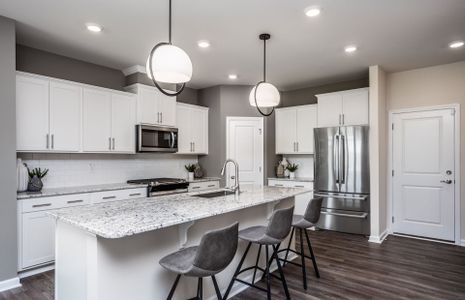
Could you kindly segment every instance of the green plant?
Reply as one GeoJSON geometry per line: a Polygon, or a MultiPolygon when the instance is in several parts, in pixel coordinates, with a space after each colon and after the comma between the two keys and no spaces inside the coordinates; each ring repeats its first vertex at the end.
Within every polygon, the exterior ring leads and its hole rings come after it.
{"type": "Polygon", "coordinates": [[[294,164],[292,163],[287,166],[287,170],[289,170],[291,172],[295,172],[298,168],[298,164],[294,164]]]}
{"type": "Polygon", "coordinates": [[[45,177],[47,174],[49,170],[50,169],[46,169],[42,170],[41,168],[36,168],[32,169],[32,171],[28,168],[27,167],[28,171],[29,177],[32,178],[35,176],[36,176],[41,179],[45,177]]]}
{"type": "Polygon", "coordinates": [[[185,169],[189,172],[194,172],[197,167],[197,165],[195,164],[187,164],[186,166],[185,164],[185,169]]]}

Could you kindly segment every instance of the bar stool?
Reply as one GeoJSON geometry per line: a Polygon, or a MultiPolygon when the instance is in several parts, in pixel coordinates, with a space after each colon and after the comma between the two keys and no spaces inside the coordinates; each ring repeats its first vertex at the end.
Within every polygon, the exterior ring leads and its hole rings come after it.
{"type": "Polygon", "coordinates": [[[229,226],[221,229],[210,231],[204,234],[199,245],[182,249],[162,258],[159,262],[161,266],[168,270],[178,274],[170,291],[167,300],[172,299],[181,275],[198,278],[197,296],[190,299],[195,299],[202,300],[203,296],[203,277],[211,277],[218,300],[222,299],[221,293],[218,286],[215,276],[226,268],[230,263],[234,257],[237,250],[238,240],[238,224],[237,222],[229,226]]]}
{"type": "Polygon", "coordinates": [[[285,251],[286,254],[284,259],[278,259],[284,262],[284,266],[287,262],[288,263],[299,266],[301,267],[303,276],[303,286],[306,291],[307,287],[307,283],[305,262],[305,258],[311,259],[313,264],[314,270],[317,278],[320,278],[320,276],[315,257],[308,234],[306,229],[314,226],[318,221],[320,217],[320,213],[323,199],[322,197],[312,198],[308,204],[304,215],[294,215],[293,217],[291,234],[287,248],[278,251],[278,253],[285,251]],[[300,240],[300,253],[290,248],[291,242],[296,228],[299,230],[300,240]],[[287,260],[290,251],[300,256],[301,260],[301,264],[290,261],[287,260]],[[311,257],[304,254],[303,234],[305,234],[307,244],[311,257]]]}
{"type": "Polygon", "coordinates": [[[267,293],[267,300],[271,299],[271,290],[270,283],[271,275],[281,281],[286,295],[286,299],[290,299],[289,292],[280,261],[277,258],[277,252],[281,243],[291,230],[292,219],[294,207],[276,210],[272,215],[270,220],[267,226],[255,226],[244,229],[239,232],[239,239],[249,242],[248,243],[247,247],[233,276],[223,299],[227,299],[228,296],[235,281],[239,282],[258,289],[267,293]],[[241,270],[243,263],[252,244],[258,244],[259,248],[255,266],[249,267],[241,270]],[[261,270],[266,278],[267,289],[255,285],[256,270],[261,270]],[[239,274],[254,269],[252,284],[241,279],[237,278],[239,274]],[[259,259],[262,246],[265,246],[266,254],[266,264],[265,269],[258,266],[259,259]],[[276,261],[280,277],[269,272],[270,266],[274,258],[276,261]],[[269,252],[268,246],[272,246],[273,251],[270,259],[269,252]]]}

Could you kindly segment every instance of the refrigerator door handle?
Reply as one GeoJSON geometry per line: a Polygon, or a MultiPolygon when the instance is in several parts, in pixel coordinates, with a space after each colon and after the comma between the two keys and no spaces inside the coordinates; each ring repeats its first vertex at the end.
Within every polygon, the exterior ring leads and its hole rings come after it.
{"type": "Polygon", "coordinates": [[[334,155],[333,164],[334,162],[333,168],[333,172],[336,176],[336,183],[339,184],[340,182],[339,177],[340,179],[340,173],[339,175],[340,170],[339,161],[340,156],[339,151],[339,147],[340,143],[339,136],[337,133],[334,137],[334,141],[335,145],[333,148],[333,157],[334,155]]]}
{"type": "Polygon", "coordinates": [[[342,199],[357,200],[362,201],[366,201],[368,198],[368,196],[358,196],[354,195],[338,194],[328,194],[318,193],[314,193],[314,196],[317,197],[327,198],[342,199]]]}
{"type": "Polygon", "coordinates": [[[343,135],[340,136],[339,149],[339,156],[340,154],[339,163],[340,170],[339,173],[339,180],[341,184],[345,184],[345,178],[346,162],[345,155],[346,153],[345,136],[343,135]]]}

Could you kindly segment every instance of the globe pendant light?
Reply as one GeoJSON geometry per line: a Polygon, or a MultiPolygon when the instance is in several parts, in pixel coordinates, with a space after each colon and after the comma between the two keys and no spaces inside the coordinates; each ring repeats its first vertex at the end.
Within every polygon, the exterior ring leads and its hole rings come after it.
{"type": "Polygon", "coordinates": [[[270,39],[270,34],[259,34],[259,39],[264,41],[264,59],[263,76],[263,80],[257,83],[253,88],[249,96],[249,102],[251,106],[256,106],[261,115],[266,116],[270,116],[273,112],[275,107],[279,105],[280,101],[280,94],[277,88],[273,84],[266,82],[266,41],[270,39]],[[270,113],[264,113],[259,107],[273,107],[270,113]]]}
{"type": "Polygon", "coordinates": [[[172,32],[171,15],[172,8],[171,0],[169,0],[169,42],[161,42],[153,47],[147,60],[146,67],[147,75],[153,82],[158,89],[164,94],[170,96],[177,96],[184,90],[186,82],[190,81],[192,76],[192,63],[189,57],[184,50],[176,46],[172,45],[171,32],[172,32]],[[160,87],[159,82],[174,84],[181,84],[180,89],[174,92],[169,92],[160,87]]]}

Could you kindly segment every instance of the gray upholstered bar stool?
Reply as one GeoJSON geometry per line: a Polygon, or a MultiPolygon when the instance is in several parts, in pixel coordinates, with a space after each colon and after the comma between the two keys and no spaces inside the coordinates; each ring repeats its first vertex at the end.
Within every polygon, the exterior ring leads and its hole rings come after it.
{"type": "Polygon", "coordinates": [[[308,234],[306,229],[313,227],[318,221],[320,217],[320,213],[323,199],[324,198],[318,197],[310,200],[308,204],[304,215],[294,215],[293,217],[291,234],[287,248],[281,250],[278,252],[286,252],[285,259],[278,259],[283,261],[284,265],[288,263],[299,266],[301,267],[303,276],[303,283],[304,289],[307,289],[307,283],[305,263],[305,258],[311,259],[312,261],[316,277],[320,279],[319,271],[317,265],[316,260],[311,244],[308,234]],[[290,248],[291,242],[295,232],[296,227],[299,231],[300,239],[300,253],[290,248]],[[287,260],[290,251],[300,256],[301,260],[300,264],[287,260]],[[305,255],[304,250],[303,234],[305,234],[307,244],[311,257],[305,255]]]}
{"type": "Polygon", "coordinates": [[[226,268],[230,263],[234,257],[237,250],[238,238],[238,224],[237,222],[229,226],[221,229],[210,231],[203,235],[199,245],[182,249],[163,258],[159,262],[161,266],[168,270],[178,274],[167,298],[172,299],[181,275],[198,278],[197,296],[190,299],[196,299],[201,300],[203,297],[203,277],[211,277],[218,299],[221,300],[222,298],[215,276],[226,268]]]}
{"type": "Polygon", "coordinates": [[[274,211],[267,226],[255,226],[244,229],[239,232],[239,239],[249,242],[232,279],[224,296],[224,299],[227,299],[233,285],[236,281],[258,289],[267,293],[267,300],[271,299],[271,293],[270,280],[272,276],[282,281],[287,300],[290,299],[288,288],[280,262],[277,258],[277,253],[281,243],[289,233],[291,229],[292,220],[294,207],[283,209],[281,209],[274,211]],[[249,267],[241,270],[242,265],[252,244],[258,244],[259,248],[255,266],[249,267]],[[265,289],[254,284],[257,269],[261,271],[266,279],[267,288],[265,289]],[[244,272],[252,269],[254,270],[252,282],[250,283],[238,278],[238,275],[244,272]],[[265,246],[266,254],[266,264],[265,269],[258,266],[262,246],[265,246]],[[279,277],[269,272],[270,264],[276,259],[279,275],[279,277]],[[273,251],[270,259],[268,246],[272,246],[273,251]]]}

